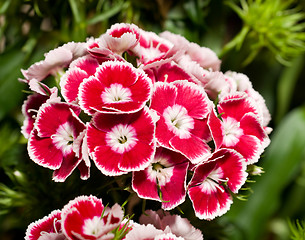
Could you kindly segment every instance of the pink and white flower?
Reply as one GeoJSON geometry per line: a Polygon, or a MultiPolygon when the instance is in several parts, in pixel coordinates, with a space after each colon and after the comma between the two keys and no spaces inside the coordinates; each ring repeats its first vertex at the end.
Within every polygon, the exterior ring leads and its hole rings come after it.
{"type": "Polygon", "coordinates": [[[116,236],[111,231],[119,227],[124,215],[123,211],[120,206],[116,204],[111,208],[107,207],[105,208],[103,204],[101,199],[99,199],[94,196],[79,196],[65,205],[62,211],[62,230],[69,240],[81,240],[85,239],[92,240],[111,240],[116,236]]]}
{"type": "Polygon", "coordinates": [[[64,234],[62,233],[61,224],[61,211],[59,210],[54,210],[47,216],[30,224],[27,229],[26,232],[25,240],[65,240],[66,238],[64,234]]]}
{"type": "MultiPolygon", "coordinates": [[[[137,26],[133,24],[119,23],[120,24],[115,24],[111,26],[111,28],[107,30],[105,34],[104,34],[99,38],[96,41],[98,45],[98,48],[102,49],[104,48],[108,49],[117,54],[122,55],[122,53],[126,51],[131,50],[136,46],[139,40],[140,36],[140,30],[137,26]]],[[[92,52],[92,47],[91,50],[92,52]]]]}
{"type": "Polygon", "coordinates": [[[99,63],[96,59],[89,56],[84,56],[86,57],[82,57],[78,58],[71,63],[68,70],[61,78],[60,84],[61,88],[61,92],[66,101],[71,103],[72,102],[78,102],[78,94],[79,86],[84,80],[84,79],[94,75],[96,71],[96,69],[99,65],[99,63]]]}
{"type": "Polygon", "coordinates": [[[23,122],[23,126],[21,128],[21,132],[24,136],[24,137],[28,139],[30,135],[30,134],[34,127],[34,123],[36,119],[38,111],[41,105],[47,101],[52,102],[60,101],[60,99],[57,94],[58,94],[58,89],[54,87],[55,88],[49,89],[50,88],[45,88],[45,92],[43,92],[44,94],[35,93],[31,95],[29,95],[27,99],[24,102],[22,106],[22,111],[23,115],[25,118],[23,122]]]}
{"type": "Polygon", "coordinates": [[[212,107],[212,103],[208,98],[204,90],[204,89],[193,83],[185,81],[176,81],[171,83],[167,83],[159,82],[155,83],[155,88],[151,102],[151,109],[155,110],[160,118],[156,127],[156,138],[159,144],[162,146],[179,152],[186,156],[191,162],[195,164],[200,162],[207,158],[210,154],[210,149],[207,144],[207,140],[210,136],[207,126],[206,119],[212,107]]]}
{"type": "Polygon", "coordinates": [[[71,42],[50,51],[45,55],[45,59],[32,65],[26,70],[21,70],[25,78],[24,82],[29,82],[34,79],[38,81],[42,81],[45,78],[50,74],[54,75],[64,67],[65,67],[69,64],[75,59],[79,57],[83,56],[87,53],[86,49],[87,45],[86,43],[79,43],[71,42]]]}
{"type": "Polygon", "coordinates": [[[182,155],[176,152],[162,148],[157,149],[157,150],[153,160],[147,168],[142,171],[138,171],[133,173],[132,185],[133,190],[137,192],[138,196],[145,199],[151,199],[163,202],[162,203],[162,208],[166,210],[173,209],[185,200],[186,192],[186,183],[187,169],[189,164],[187,159],[182,155]]]}
{"type": "Polygon", "coordinates": [[[103,174],[112,176],[124,174],[130,171],[137,171],[145,169],[149,165],[153,158],[155,151],[155,141],[154,137],[155,131],[155,123],[149,109],[145,107],[144,109],[135,113],[123,114],[105,114],[99,113],[95,115],[88,127],[87,134],[87,140],[89,151],[97,167],[103,174]]]}
{"type": "Polygon", "coordinates": [[[222,147],[234,149],[243,155],[247,163],[250,164],[257,162],[260,155],[268,145],[270,141],[266,132],[260,122],[257,110],[255,104],[244,94],[236,94],[234,95],[229,95],[219,102],[218,107],[218,112],[221,116],[220,120],[216,115],[216,113],[212,111],[209,118],[208,124],[211,130],[212,135],[216,145],[216,149],[222,148],[222,147]]]}
{"type": "Polygon", "coordinates": [[[176,235],[174,236],[181,237],[186,240],[202,240],[203,238],[201,231],[192,226],[188,219],[182,217],[178,215],[172,215],[168,213],[170,212],[166,212],[159,210],[158,211],[146,210],[145,213],[140,216],[139,222],[140,224],[144,224],[146,225],[151,224],[156,228],[165,231],[168,229],[172,233],[176,235]]]}
{"type": "Polygon", "coordinates": [[[129,113],[139,111],[146,103],[150,99],[152,88],[152,82],[142,70],[134,68],[131,63],[125,62],[109,61],[104,63],[99,67],[97,69],[95,75],[86,79],[81,83],[78,96],[80,105],[84,111],[90,115],[96,112],[103,112],[105,113],[110,112],[114,113],[125,112],[129,113]]]}
{"type": "Polygon", "coordinates": [[[188,194],[192,202],[196,216],[200,219],[206,219],[210,220],[222,215],[228,211],[232,203],[232,199],[229,190],[234,193],[237,193],[240,188],[245,182],[247,177],[245,160],[239,153],[233,150],[224,148],[214,152],[212,156],[208,161],[201,164],[196,167],[192,178],[188,185],[188,194]]]}
{"type": "Polygon", "coordinates": [[[84,133],[86,128],[83,122],[76,116],[80,113],[80,109],[78,106],[65,103],[56,102],[54,103],[44,103],[39,109],[33,130],[30,135],[28,145],[28,150],[30,158],[36,163],[44,167],[54,170],[53,176],[53,180],[58,181],[64,181],[78,165],[81,172],[81,178],[86,179],[89,177],[89,170],[90,162],[86,161],[87,157],[82,155],[85,153],[82,149],[84,133]]]}

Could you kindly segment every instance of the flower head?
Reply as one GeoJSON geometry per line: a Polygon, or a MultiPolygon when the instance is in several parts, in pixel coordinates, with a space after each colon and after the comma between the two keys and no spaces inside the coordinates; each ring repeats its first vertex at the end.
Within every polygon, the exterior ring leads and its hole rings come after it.
{"type": "Polygon", "coordinates": [[[139,112],[126,114],[108,114],[98,113],[93,117],[93,121],[89,124],[87,136],[89,151],[97,167],[106,175],[120,175],[130,171],[135,171],[142,170],[147,167],[152,160],[155,150],[155,142],[154,138],[155,128],[155,124],[153,119],[149,110],[146,107],[139,112]]]}

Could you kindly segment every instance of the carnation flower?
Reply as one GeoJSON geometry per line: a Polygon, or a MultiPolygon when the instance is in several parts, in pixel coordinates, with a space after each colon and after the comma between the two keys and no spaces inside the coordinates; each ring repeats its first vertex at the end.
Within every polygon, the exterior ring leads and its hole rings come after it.
{"type": "Polygon", "coordinates": [[[73,240],[81,240],[85,239],[94,240],[108,240],[113,239],[115,235],[112,231],[116,228],[119,227],[124,215],[124,214],[120,206],[116,204],[111,208],[107,207],[105,208],[103,204],[101,199],[99,199],[94,196],[79,196],[65,205],[62,211],[62,229],[67,238],[73,240]]]}
{"type": "Polygon", "coordinates": [[[166,210],[172,209],[184,201],[186,193],[186,176],[189,163],[187,159],[182,155],[176,152],[171,151],[163,148],[158,148],[153,160],[147,168],[141,171],[133,172],[132,187],[137,193],[139,197],[146,199],[151,199],[163,202],[162,203],[162,208],[166,210]]]}
{"type": "Polygon", "coordinates": [[[225,147],[234,149],[242,154],[248,164],[254,163],[258,161],[260,155],[263,151],[270,141],[264,129],[259,120],[259,116],[256,107],[248,97],[244,94],[237,94],[233,95],[230,95],[221,100],[218,105],[218,111],[222,119],[216,118],[215,112],[211,112],[208,123],[217,148],[225,147]]]}
{"type": "Polygon", "coordinates": [[[196,216],[201,219],[206,219],[210,220],[222,215],[228,211],[232,202],[232,200],[230,192],[237,193],[241,186],[244,184],[247,177],[245,160],[239,153],[233,150],[223,148],[213,153],[213,154],[209,160],[197,166],[194,171],[194,174],[188,185],[188,194],[193,204],[196,216]]]}
{"type": "Polygon", "coordinates": [[[81,172],[81,176],[84,180],[89,177],[89,169],[90,163],[86,161],[86,156],[83,157],[82,144],[84,135],[85,127],[84,123],[76,116],[80,113],[80,108],[77,106],[65,103],[57,102],[52,103],[44,103],[39,109],[34,126],[29,138],[28,147],[28,151],[31,159],[36,163],[47,168],[54,170],[53,177],[54,181],[64,181],[78,165],[81,172]]]}
{"type": "Polygon", "coordinates": [[[64,234],[62,233],[61,224],[61,211],[59,210],[54,210],[47,216],[30,224],[27,229],[26,231],[25,240],[65,240],[66,238],[64,234]]]}
{"type": "Polygon", "coordinates": [[[143,108],[146,103],[149,99],[151,94],[151,81],[142,70],[134,68],[131,64],[126,62],[109,61],[102,64],[96,71],[95,75],[86,79],[80,84],[79,95],[78,95],[81,108],[90,115],[96,112],[136,112],[143,108]]]}
{"type": "Polygon", "coordinates": [[[203,89],[193,83],[185,81],[176,81],[171,83],[165,83],[159,82],[155,83],[155,88],[151,102],[151,108],[155,110],[160,118],[156,127],[156,139],[161,146],[177,151],[184,155],[193,163],[197,163],[202,161],[210,155],[210,149],[206,142],[209,137],[209,134],[207,128],[206,119],[211,109],[211,103],[203,89]]]}
{"type": "Polygon", "coordinates": [[[24,82],[29,82],[32,80],[42,81],[45,78],[50,74],[55,74],[64,67],[71,63],[72,60],[77,58],[86,54],[86,43],[78,43],[70,42],[49,52],[45,55],[45,59],[39,62],[32,65],[26,70],[21,70],[25,78],[24,82]]]}
{"type": "Polygon", "coordinates": [[[137,171],[145,169],[151,163],[155,150],[155,141],[154,137],[155,129],[155,124],[149,109],[145,107],[140,112],[125,114],[107,114],[99,113],[94,116],[93,119],[88,126],[87,137],[89,151],[96,165],[103,174],[112,176],[119,175],[132,171],[137,171]]]}

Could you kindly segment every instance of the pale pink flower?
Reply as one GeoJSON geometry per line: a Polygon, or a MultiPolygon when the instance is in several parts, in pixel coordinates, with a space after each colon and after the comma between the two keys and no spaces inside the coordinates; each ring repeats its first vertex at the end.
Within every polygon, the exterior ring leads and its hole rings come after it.
{"type": "Polygon", "coordinates": [[[186,240],[202,240],[203,238],[201,231],[192,226],[188,219],[182,217],[178,215],[172,215],[168,213],[170,212],[165,212],[161,210],[155,211],[150,210],[146,210],[144,214],[141,215],[139,220],[140,224],[144,224],[146,225],[151,224],[157,229],[173,233],[176,237],[181,237],[186,240]]]}
{"type": "Polygon", "coordinates": [[[42,81],[45,78],[50,74],[55,74],[62,69],[67,66],[75,59],[79,57],[83,56],[87,53],[86,49],[87,45],[86,43],[80,43],[70,42],[53,50],[52,50],[45,54],[45,59],[38,62],[32,65],[26,70],[21,70],[25,78],[26,79],[22,81],[28,82],[27,83],[34,79],[38,81],[42,81]]]}

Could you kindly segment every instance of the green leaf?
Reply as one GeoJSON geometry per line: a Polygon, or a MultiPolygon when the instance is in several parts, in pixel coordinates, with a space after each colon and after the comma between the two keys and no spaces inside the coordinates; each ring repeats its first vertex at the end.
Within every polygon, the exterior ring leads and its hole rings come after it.
{"type": "Polygon", "coordinates": [[[254,193],[249,198],[248,202],[239,202],[235,201],[231,209],[225,217],[237,227],[241,232],[242,238],[235,238],[238,239],[246,239],[250,240],[259,239],[264,232],[267,225],[268,221],[278,208],[280,203],[280,199],[282,192],[295,176],[296,172],[300,169],[300,166],[304,160],[305,148],[305,106],[302,106],[289,113],[274,132],[272,138],[270,147],[268,148],[265,156],[261,160],[261,164],[265,171],[265,172],[262,176],[258,177],[252,187],[254,193]]]}

